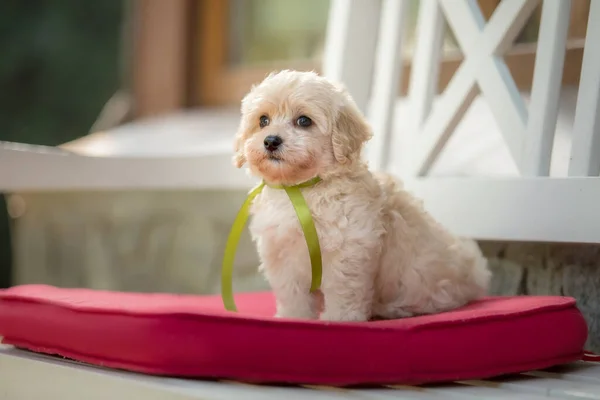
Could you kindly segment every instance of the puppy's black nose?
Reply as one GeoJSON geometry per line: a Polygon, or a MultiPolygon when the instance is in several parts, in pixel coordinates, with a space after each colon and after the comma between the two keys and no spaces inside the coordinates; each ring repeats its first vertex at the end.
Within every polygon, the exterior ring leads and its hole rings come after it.
{"type": "Polygon", "coordinates": [[[274,135],[268,135],[264,140],[264,144],[265,148],[269,151],[275,151],[283,142],[282,138],[280,136],[274,135]]]}

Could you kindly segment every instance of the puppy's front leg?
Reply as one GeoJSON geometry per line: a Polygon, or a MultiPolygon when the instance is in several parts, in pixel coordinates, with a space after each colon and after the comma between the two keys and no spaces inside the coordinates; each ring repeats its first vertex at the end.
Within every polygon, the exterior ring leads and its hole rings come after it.
{"type": "MultiPolygon", "coordinates": [[[[284,268],[264,268],[266,276],[269,282],[276,299],[276,313],[275,317],[305,319],[317,319],[319,315],[319,299],[318,295],[314,293],[310,293],[310,281],[293,276],[292,271],[296,270],[287,264],[284,268]]],[[[302,266],[309,269],[311,267],[302,266]]]]}
{"type": "Polygon", "coordinates": [[[370,260],[362,258],[344,258],[340,257],[327,265],[327,274],[323,280],[322,291],[324,296],[325,308],[320,320],[337,321],[367,321],[371,316],[371,311],[374,289],[374,273],[376,260],[370,260]]]}

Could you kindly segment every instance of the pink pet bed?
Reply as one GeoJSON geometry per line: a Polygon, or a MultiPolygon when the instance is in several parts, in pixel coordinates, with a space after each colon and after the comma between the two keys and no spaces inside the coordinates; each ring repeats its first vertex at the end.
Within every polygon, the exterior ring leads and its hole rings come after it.
{"type": "Polygon", "coordinates": [[[343,385],[390,384],[414,384],[484,378],[548,367],[581,359],[587,335],[587,326],[573,299],[562,297],[490,297],[453,312],[398,320],[361,323],[343,323],[274,319],[274,300],[270,293],[241,294],[235,297],[240,313],[224,312],[221,297],[121,293],[31,285],[0,291],[0,335],[5,343],[42,353],[55,354],[96,365],[159,375],[274,383],[343,385]]]}

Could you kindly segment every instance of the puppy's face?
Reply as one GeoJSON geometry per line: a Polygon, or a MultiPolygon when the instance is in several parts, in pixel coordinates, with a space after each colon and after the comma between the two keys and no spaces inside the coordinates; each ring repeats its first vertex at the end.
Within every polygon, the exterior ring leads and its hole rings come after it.
{"type": "Polygon", "coordinates": [[[242,119],[236,137],[234,163],[238,168],[247,163],[251,173],[273,184],[296,184],[345,165],[348,166],[358,158],[363,143],[371,137],[370,130],[356,106],[345,90],[312,72],[284,71],[271,75],[251,90],[242,102],[242,119]]]}

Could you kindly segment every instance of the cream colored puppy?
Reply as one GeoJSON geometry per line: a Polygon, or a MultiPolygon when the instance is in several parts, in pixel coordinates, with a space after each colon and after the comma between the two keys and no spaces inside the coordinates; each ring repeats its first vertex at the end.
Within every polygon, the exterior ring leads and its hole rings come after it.
{"type": "Polygon", "coordinates": [[[345,89],[314,73],[286,70],[270,75],[242,100],[242,118],[236,138],[234,162],[237,168],[247,164],[249,171],[269,184],[294,185],[319,176],[323,181],[302,191],[313,216],[321,246],[323,263],[323,279],[320,293],[310,293],[311,267],[306,242],[292,204],[284,190],[266,187],[252,204],[250,230],[257,245],[263,271],[275,294],[278,317],[317,319],[336,321],[363,321],[373,318],[396,318],[451,310],[485,294],[490,276],[485,260],[474,243],[453,236],[427,214],[420,203],[401,187],[391,176],[371,173],[360,157],[361,147],[371,136],[371,129],[345,89]]]}

